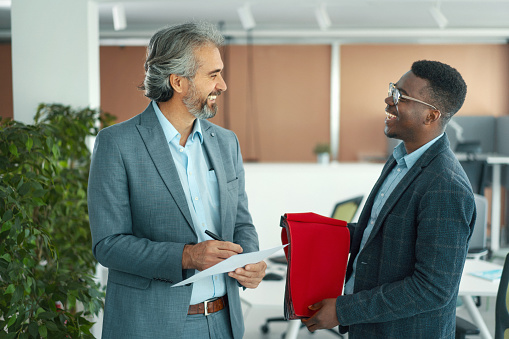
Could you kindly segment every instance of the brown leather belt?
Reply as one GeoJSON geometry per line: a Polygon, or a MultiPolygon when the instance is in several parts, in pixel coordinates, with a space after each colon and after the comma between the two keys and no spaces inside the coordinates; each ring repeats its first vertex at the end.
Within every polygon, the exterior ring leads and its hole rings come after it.
{"type": "Polygon", "coordinates": [[[190,305],[188,311],[188,315],[203,314],[206,316],[211,313],[217,312],[223,309],[227,303],[227,296],[225,296],[218,298],[214,300],[208,300],[204,302],[194,305],[190,305]]]}

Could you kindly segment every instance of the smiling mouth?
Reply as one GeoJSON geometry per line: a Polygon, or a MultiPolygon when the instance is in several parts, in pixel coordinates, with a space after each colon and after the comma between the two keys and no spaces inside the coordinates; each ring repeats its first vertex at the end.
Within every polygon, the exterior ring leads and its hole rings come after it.
{"type": "Polygon", "coordinates": [[[386,120],[393,120],[397,119],[397,116],[390,113],[386,111],[385,112],[386,116],[386,120]]]}

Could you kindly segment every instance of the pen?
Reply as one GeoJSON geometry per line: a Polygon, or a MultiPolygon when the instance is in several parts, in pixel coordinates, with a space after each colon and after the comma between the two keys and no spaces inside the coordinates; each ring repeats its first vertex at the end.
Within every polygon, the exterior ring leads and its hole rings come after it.
{"type": "Polygon", "coordinates": [[[205,230],[205,233],[209,236],[215,240],[222,241],[226,241],[220,237],[212,232],[208,230],[205,230]]]}

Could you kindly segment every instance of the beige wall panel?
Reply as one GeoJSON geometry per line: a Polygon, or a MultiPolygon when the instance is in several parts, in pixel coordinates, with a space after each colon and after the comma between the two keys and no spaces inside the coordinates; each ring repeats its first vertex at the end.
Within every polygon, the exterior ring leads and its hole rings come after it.
{"type": "Polygon", "coordinates": [[[458,113],[462,115],[490,115],[497,116],[509,114],[509,96],[505,93],[509,87],[509,47],[505,45],[346,45],[341,47],[341,100],[340,161],[357,161],[369,156],[382,156],[386,153],[387,141],[383,132],[385,100],[389,81],[396,82],[402,74],[409,70],[413,61],[424,59],[442,61],[454,67],[463,75],[468,87],[467,97],[464,106],[458,113]]]}
{"type": "Polygon", "coordinates": [[[13,118],[13,103],[12,80],[12,69],[11,44],[0,44],[0,104],[1,102],[0,111],[0,116],[3,118],[13,118]]]}
{"type": "Polygon", "coordinates": [[[146,47],[138,47],[102,46],[100,49],[100,68],[101,90],[101,106],[102,110],[117,116],[117,123],[126,120],[143,111],[150,101],[144,96],[142,91],[138,90],[137,86],[143,82],[144,78],[144,66],[146,47]]]}
{"type": "Polygon", "coordinates": [[[227,76],[229,88],[225,96],[229,102],[230,128],[238,134],[244,156],[248,160],[268,162],[303,162],[316,161],[312,151],[317,142],[329,142],[330,45],[309,45],[261,46],[229,46],[227,76]],[[252,73],[249,72],[248,61],[249,49],[252,53],[252,73]]]}

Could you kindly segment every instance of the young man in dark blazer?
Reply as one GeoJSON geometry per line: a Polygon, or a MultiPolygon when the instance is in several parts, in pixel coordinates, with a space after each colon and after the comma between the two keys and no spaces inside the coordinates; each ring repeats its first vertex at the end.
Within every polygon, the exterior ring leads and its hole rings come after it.
{"type": "Polygon", "coordinates": [[[413,63],[411,70],[403,75],[396,84],[390,84],[386,105],[385,133],[388,137],[402,140],[388,160],[368,199],[357,223],[349,225],[351,233],[351,252],[346,275],[345,294],[335,299],[325,299],[309,307],[317,311],[312,317],[303,321],[311,332],[340,325],[342,332],[349,331],[349,338],[455,338],[455,311],[459,285],[471,235],[476,217],[474,198],[468,178],[450,148],[448,139],[444,132],[447,122],[462,107],[466,94],[466,85],[460,74],[454,68],[440,62],[423,60],[413,63]]]}

